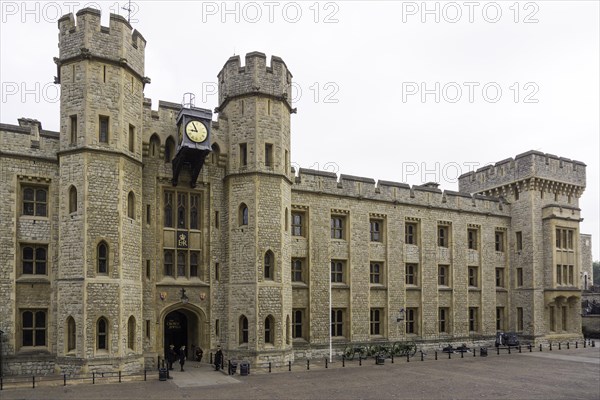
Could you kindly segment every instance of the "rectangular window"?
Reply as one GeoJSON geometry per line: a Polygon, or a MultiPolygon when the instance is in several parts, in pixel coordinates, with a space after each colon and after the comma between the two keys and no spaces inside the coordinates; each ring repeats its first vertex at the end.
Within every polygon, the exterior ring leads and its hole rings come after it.
{"type": "Polygon", "coordinates": [[[519,231],[515,233],[516,251],[520,252],[523,248],[522,239],[522,233],[523,232],[519,231]]]}
{"type": "Polygon", "coordinates": [[[438,285],[441,286],[450,286],[449,283],[450,282],[449,275],[449,266],[447,265],[438,265],[438,285]]]}
{"type": "Polygon", "coordinates": [[[21,253],[22,257],[22,275],[47,275],[47,245],[22,245],[21,253]]]}
{"type": "Polygon", "coordinates": [[[499,252],[503,252],[504,250],[504,233],[500,231],[496,231],[495,234],[495,251],[499,252]]]}
{"type": "Polygon", "coordinates": [[[406,311],[406,333],[409,334],[417,334],[419,333],[418,326],[418,308],[407,308],[406,311]]]}
{"type": "Polygon", "coordinates": [[[549,309],[549,320],[550,328],[549,326],[550,331],[555,332],[556,330],[555,312],[555,308],[554,306],[550,306],[549,309]]]}
{"type": "Polygon", "coordinates": [[[273,165],[273,146],[274,145],[266,143],[268,144],[265,144],[265,166],[268,167],[272,167],[273,165]]]}
{"type": "Polygon", "coordinates": [[[70,144],[76,144],[77,142],[77,134],[78,128],[77,115],[71,115],[70,118],[70,144]]]}
{"type": "Polygon", "coordinates": [[[371,219],[370,222],[370,240],[373,242],[382,242],[382,234],[383,220],[371,219]]]}
{"type": "Polygon", "coordinates": [[[151,278],[151,265],[150,260],[146,260],[146,278],[149,279],[151,278]]]}
{"type": "Polygon", "coordinates": [[[174,272],[173,265],[174,251],[172,250],[165,250],[164,253],[164,275],[166,276],[175,277],[174,272]]]}
{"type": "Polygon", "coordinates": [[[438,318],[439,324],[439,333],[449,333],[449,308],[441,307],[439,309],[439,314],[438,318]]]}
{"type": "Polygon", "coordinates": [[[173,214],[174,208],[173,201],[174,193],[169,191],[165,191],[164,194],[164,227],[168,227],[170,228],[174,227],[173,222],[173,214]]]}
{"type": "Polygon", "coordinates": [[[304,310],[300,309],[292,309],[292,337],[295,339],[304,338],[303,332],[304,310]]]}
{"type": "Polygon", "coordinates": [[[405,225],[405,243],[407,244],[416,245],[417,243],[417,235],[418,223],[406,222],[405,225]]]}
{"type": "Polygon", "coordinates": [[[344,309],[331,309],[331,337],[343,337],[344,335],[343,323],[344,319],[344,309]]]}
{"type": "Polygon", "coordinates": [[[177,251],[177,277],[185,277],[187,276],[186,271],[187,273],[187,252],[183,251],[177,251]]]}
{"type": "Polygon", "coordinates": [[[220,335],[220,323],[219,319],[216,319],[215,322],[215,336],[219,337],[220,335]]]}
{"type": "Polygon", "coordinates": [[[478,246],[478,230],[476,229],[468,229],[467,233],[468,239],[468,248],[473,250],[477,250],[478,246]]]}
{"type": "Polygon", "coordinates": [[[448,238],[449,230],[447,226],[438,226],[438,246],[441,247],[448,247],[449,241],[449,236],[448,238]]]}
{"type": "Polygon", "coordinates": [[[215,281],[217,281],[218,282],[220,278],[219,263],[215,263],[215,281]]]}
{"type": "Polygon", "coordinates": [[[518,287],[522,287],[523,285],[523,268],[520,268],[520,267],[516,269],[516,286],[518,287]]]}
{"type": "Polygon", "coordinates": [[[128,132],[129,150],[130,152],[134,152],[135,146],[135,128],[133,125],[129,124],[129,134],[128,132]]]}
{"type": "Polygon", "coordinates": [[[242,143],[239,145],[240,149],[240,166],[246,166],[247,164],[247,145],[246,143],[242,143]]]}
{"type": "Polygon", "coordinates": [[[99,116],[99,142],[102,143],[108,143],[109,139],[109,117],[105,116],[99,116]]]}
{"type": "Polygon", "coordinates": [[[214,216],[215,220],[214,221],[214,225],[216,229],[219,229],[219,220],[220,216],[219,215],[219,211],[215,211],[214,216]]]}
{"type": "Polygon", "coordinates": [[[469,307],[469,331],[474,332],[478,331],[478,308],[476,307],[469,307]]]}
{"type": "Polygon", "coordinates": [[[21,313],[22,339],[21,346],[28,347],[45,347],[46,345],[47,315],[46,310],[23,310],[21,313]]]}
{"type": "Polygon", "coordinates": [[[345,261],[337,260],[332,260],[331,263],[331,282],[334,283],[345,283],[345,261]]]}
{"type": "Polygon", "coordinates": [[[521,307],[517,307],[517,331],[522,333],[524,324],[523,323],[523,308],[521,307]]]}
{"type": "Polygon", "coordinates": [[[562,277],[562,264],[561,266],[560,264],[556,266],[556,284],[558,285],[562,285],[563,282],[562,277]]]}
{"type": "Polygon", "coordinates": [[[199,229],[200,223],[200,195],[190,194],[190,204],[189,213],[190,229],[199,229]]]}
{"type": "Polygon", "coordinates": [[[560,228],[556,228],[556,248],[562,250],[573,250],[574,246],[574,230],[572,229],[560,228]]]}
{"type": "Polygon", "coordinates": [[[574,285],[574,266],[572,265],[568,265],[568,284],[572,286],[574,285]]]}
{"type": "Polygon", "coordinates": [[[370,308],[370,335],[382,335],[383,333],[382,326],[382,322],[383,310],[378,308],[370,308]]]}
{"type": "Polygon", "coordinates": [[[345,225],[345,217],[341,216],[332,216],[331,219],[331,238],[334,239],[345,239],[345,231],[344,233],[345,225]]]}
{"type": "Polygon", "coordinates": [[[478,267],[470,266],[472,267],[468,267],[468,285],[471,287],[478,287],[478,267]]]}
{"type": "Polygon", "coordinates": [[[406,285],[409,285],[418,286],[418,264],[408,263],[405,266],[405,279],[406,285]]]}
{"type": "Polygon", "coordinates": [[[151,320],[146,320],[145,323],[145,334],[147,339],[150,339],[151,335],[151,320]]]}
{"type": "Polygon", "coordinates": [[[200,277],[199,265],[200,261],[200,256],[199,252],[191,251],[189,257],[190,255],[190,277],[200,277]]]}
{"type": "Polygon", "coordinates": [[[568,320],[568,311],[567,306],[562,306],[561,309],[561,317],[562,327],[562,331],[567,331],[568,329],[568,324],[567,326],[568,320]]]}
{"type": "Polygon", "coordinates": [[[39,187],[35,187],[23,186],[22,190],[23,206],[23,215],[37,216],[41,216],[46,217],[47,213],[48,192],[47,188],[39,187]]]}
{"type": "Polygon", "coordinates": [[[371,262],[370,265],[370,284],[383,284],[383,263],[381,262],[371,262]]]}
{"type": "Polygon", "coordinates": [[[291,226],[292,232],[292,236],[300,236],[300,237],[304,236],[304,218],[305,214],[304,213],[296,212],[292,212],[292,222],[291,226]]]}
{"type": "Polygon", "coordinates": [[[506,286],[504,284],[505,280],[504,277],[505,273],[505,269],[503,268],[496,268],[495,271],[495,279],[496,287],[502,288],[506,286]]]}
{"type": "Polygon", "coordinates": [[[504,307],[496,307],[496,330],[498,330],[502,331],[505,329],[504,326],[504,307]]]}
{"type": "Polygon", "coordinates": [[[292,277],[292,282],[304,282],[303,269],[304,259],[297,258],[293,258],[295,259],[292,259],[291,271],[292,277]]]}

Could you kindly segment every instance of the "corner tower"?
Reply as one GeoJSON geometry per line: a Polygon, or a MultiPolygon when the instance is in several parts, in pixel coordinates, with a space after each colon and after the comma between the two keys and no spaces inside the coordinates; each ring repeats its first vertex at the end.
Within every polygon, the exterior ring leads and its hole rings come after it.
{"type": "Polygon", "coordinates": [[[582,255],[580,239],[580,217],[579,199],[586,187],[585,163],[535,151],[530,151],[463,175],[459,179],[459,191],[504,197],[510,202],[511,224],[508,238],[496,235],[496,247],[509,245],[510,263],[509,285],[510,291],[509,328],[537,341],[567,340],[581,337],[581,325],[582,255]]]}
{"type": "Polygon", "coordinates": [[[289,219],[290,219],[292,178],[290,166],[290,116],[293,111],[291,104],[291,75],[282,59],[273,56],[268,67],[264,53],[253,52],[246,55],[243,68],[239,56],[230,58],[218,75],[219,83],[219,126],[227,136],[229,157],[224,187],[228,212],[228,228],[227,233],[228,253],[224,300],[228,314],[222,317],[227,321],[223,344],[229,354],[257,360],[287,361],[293,357],[291,342],[291,265],[289,219]]]}
{"type": "Polygon", "coordinates": [[[71,13],[59,19],[59,57],[55,59],[58,70],[57,83],[61,83],[59,172],[59,261],[57,281],[57,318],[56,323],[58,364],[64,369],[79,370],[113,369],[138,371],[143,368],[142,345],[141,220],[143,87],[149,80],[144,77],[144,62],[145,40],[124,18],[111,13],[109,27],[101,26],[101,12],[87,7],[76,13],[76,20],[71,13]]]}

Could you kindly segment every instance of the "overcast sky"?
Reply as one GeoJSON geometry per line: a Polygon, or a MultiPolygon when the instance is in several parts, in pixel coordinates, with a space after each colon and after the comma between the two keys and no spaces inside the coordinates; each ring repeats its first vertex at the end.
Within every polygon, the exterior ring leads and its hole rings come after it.
{"type": "MultiPolygon", "coordinates": [[[[253,2],[132,1],[131,25],[146,38],[146,75],[153,79],[144,92],[157,108],[159,99],[180,103],[185,92],[196,93],[196,106],[212,109],[217,106],[216,75],[230,56],[255,51],[282,57],[294,76],[294,98],[298,113],[292,116],[292,163],[300,167],[409,183],[439,182],[442,189],[456,190],[458,174],[534,149],[587,163],[587,188],[580,202],[583,217],[582,232],[594,234],[594,259],[600,259],[599,202],[600,159],[599,126],[599,5],[598,1],[472,2],[348,1],[314,2],[261,1],[253,2]]],[[[127,17],[126,1],[90,2],[83,1],[43,2],[2,1],[0,40],[1,122],[15,124],[20,116],[41,120],[44,129],[59,130],[58,87],[52,84],[57,69],[51,58],[58,56],[58,17],[88,5],[101,9],[103,25],[108,25],[108,14],[115,11],[127,17]]]]}

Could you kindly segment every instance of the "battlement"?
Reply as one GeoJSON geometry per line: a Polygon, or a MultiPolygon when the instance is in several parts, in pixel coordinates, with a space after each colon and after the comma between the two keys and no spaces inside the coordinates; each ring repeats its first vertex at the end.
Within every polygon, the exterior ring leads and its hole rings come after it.
{"type": "Polygon", "coordinates": [[[336,173],[301,168],[292,188],[293,191],[311,192],[321,195],[330,195],[351,198],[358,200],[369,200],[434,208],[438,208],[450,210],[488,213],[501,216],[509,216],[509,209],[500,198],[452,191],[448,190],[444,191],[430,184],[409,186],[408,184],[381,180],[376,182],[373,178],[358,177],[343,174],[338,177],[336,173]]]}
{"type": "Polygon", "coordinates": [[[509,158],[464,174],[459,177],[459,191],[463,192],[476,193],[508,185],[514,184],[527,179],[534,178],[550,181],[579,188],[582,192],[586,185],[586,166],[583,162],[572,160],[554,155],[532,150],[518,155],[514,158],[509,158]]]}
{"type": "Polygon", "coordinates": [[[137,74],[140,79],[144,79],[144,61],[146,41],[138,31],[133,29],[125,18],[116,14],[110,14],[109,27],[101,26],[101,12],[93,8],[85,8],[76,12],[76,21],[72,13],[65,15],[58,20],[59,36],[59,58],[56,62],[60,65],[74,60],[87,59],[98,59],[104,62],[125,66],[137,74]]]}
{"type": "Polygon", "coordinates": [[[248,94],[260,94],[276,98],[286,103],[291,110],[291,90],[292,76],[283,60],[276,56],[272,56],[270,62],[270,67],[266,63],[266,54],[259,52],[252,52],[245,55],[245,65],[241,66],[241,60],[239,56],[230,57],[218,75],[219,83],[219,108],[224,107],[225,103],[233,98],[248,94]]]}

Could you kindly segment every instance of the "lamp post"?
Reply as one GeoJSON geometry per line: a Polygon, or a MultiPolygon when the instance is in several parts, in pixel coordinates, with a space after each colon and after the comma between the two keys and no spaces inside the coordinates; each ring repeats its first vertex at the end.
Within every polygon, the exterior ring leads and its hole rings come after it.
{"type": "Polygon", "coordinates": [[[3,376],[3,364],[2,359],[3,349],[3,337],[4,331],[0,330],[0,378],[4,377],[3,376]]]}

